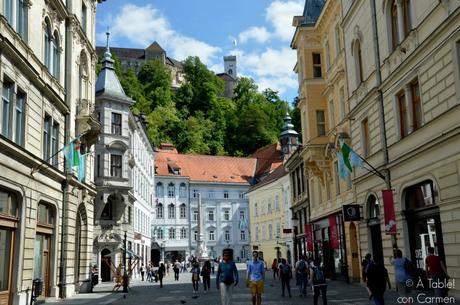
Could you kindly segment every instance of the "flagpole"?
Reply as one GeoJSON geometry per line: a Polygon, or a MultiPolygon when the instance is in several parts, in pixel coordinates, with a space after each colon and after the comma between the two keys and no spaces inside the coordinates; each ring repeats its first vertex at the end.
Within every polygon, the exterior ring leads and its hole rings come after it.
{"type": "Polygon", "coordinates": [[[384,175],[374,167],[366,160],[360,155],[356,153],[357,156],[366,164],[371,167],[371,168],[376,175],[385,181],[386,179],[385,180],[385,175],[384,175]]]}

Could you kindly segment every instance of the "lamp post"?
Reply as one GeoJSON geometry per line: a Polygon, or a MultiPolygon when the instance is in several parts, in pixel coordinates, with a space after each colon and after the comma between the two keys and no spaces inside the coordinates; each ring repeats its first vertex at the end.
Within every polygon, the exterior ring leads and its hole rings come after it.
{"type": "Polygon", "coordinates": [[[123,260],[124,271],[123,278],[123,291],[124,293],[128,293],[128,282],[129,278],[127,272],[126,260],[127,258],[127,231],[124,231],[124,238],[123,245],[124,243],[123,260]]]}
{"type": "Polygon", "coordinates": [[[297,236],[299,220],[296,213],[293,213],[293,215],[291,219],[292,220],[293,230],[293,244],[294,256],[294,260],[296,261],[298,260],[297,243],[297,236]]]}

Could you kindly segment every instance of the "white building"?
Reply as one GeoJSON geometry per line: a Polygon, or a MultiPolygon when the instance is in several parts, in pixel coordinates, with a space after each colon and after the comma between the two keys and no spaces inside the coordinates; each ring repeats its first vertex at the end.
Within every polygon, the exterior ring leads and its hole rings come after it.
{"type": "Polygon", "coordinates": [[[144,123],[141,117],[130,115],[129,120],[131,145],[129,157],[129,163],[132,168],[132,182],[133,194],[135,199],[134,204],[134,244],[133,251],[142,258],[142,262],[146,265],[150,262],[151,246],[151,218],[153,215],[154,191],[154,153],[153,148],[148,138],[144,123]]]}
{"type": "Polygon", "coordinates": [[[235,258],[246,258],[249,252],[248,200],[243,195],[248,190],[256,168],[256,158],[240,158],[216,156],[192,155],[179,154],[171,144],[163,144],[156,154],[156,174],[155,178],[156,188],[156,207],[152,227],[155,234],[152,246],[152,259],[155,263],[160,260],[173,261],[177,259],[181,260],[195,254],[198,235],[198,192],[202,197],[204,224],[203,233],[209,256],[214,257],[221,256],[222,250],[227,247],[233,248],[235,258]]]}
{"type": "Polygon", "coordinates": [[[41,279],[43,283],[42,298],[68,297],[88,289],[93,228],[93,202],[96,191],[93,182],[93,147],[100,130],[100,125],[93,114],[96,53],[94,48],[96,0],[55,1],[1,0],[0,6],[0,81],[2,100],[0,109],[0,304],[29,304],[33,279],[41,279]],[[80,152],[89,153],[86,158],[86,176],[79,181],[74,172],[67,175],[64,170],[64,157],[61,149],[77,136],[81,140],[80,152]]]}

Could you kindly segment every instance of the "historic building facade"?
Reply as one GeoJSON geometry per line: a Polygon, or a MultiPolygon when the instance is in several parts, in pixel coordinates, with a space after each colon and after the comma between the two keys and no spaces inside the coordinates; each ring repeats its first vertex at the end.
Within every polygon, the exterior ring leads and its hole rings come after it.
{"type": "Polygon", "coordinates": [[[0,10],[0,80],[2,91],[2,102],[0,108],[0,249],[0,304],[30,304],[30,292],[35,278],[43,281],[42,298],[69,297],[80,291],[88,291],[89,285],[93,223],[93,202],[96,192],[93,182],[94,144],[100,131],[100,125],[93,114],[96,53],[94,47],[96,1],[43,1],[22,1],[2,0],[0,10]],[[79,141],[81,154],[86,154],[85,166],[81,165],[79,180],[74,170],[65,172],[63,147],[75,139],[79,141]]]}
{"type": "Polygon", "coordinates": [[[361,254],[369,251],[378,259],[392,255],[393,249],[398,248],[421,269],[425,269],[425,260],[428,246],[432,246],[445,262],[450,278],[459,278],[460,264],[455,238],[458,234],[460,202],[459,175],[459,150],[460,136],[458,126],[458,118],[460,114],[459,78],[460,4],[456,1],[343,1],[343,22],[349,101],[351,124],[351,143],[353,148],[384,175],[384,180],[363,170],[358,170],[353,180],[356,202],[363,206],[364,221],[359,224],[361,254]],[[397,235],[386,235],[382,193],[382,189],[392,189],[394,205],[397,235]]]}

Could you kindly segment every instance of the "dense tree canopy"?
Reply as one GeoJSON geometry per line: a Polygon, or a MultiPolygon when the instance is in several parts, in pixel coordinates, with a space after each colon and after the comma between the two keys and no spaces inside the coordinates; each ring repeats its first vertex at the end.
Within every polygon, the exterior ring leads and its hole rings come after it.
{"type": "Polygon", "coordinates": [[[233,99],[223,98],[224,82],[204,65],[198,57],[189,57],[183,63],[185,82],[178,90],[172,91],[171,86],[171,74],[167,67],[161,62],[156,60],[149,61],[142,66],[138,74],[130,69],[122,72],[119,60],[115,58],[116,72],[124,89],[126,94],[136,101],[132,109],[135,114],[142,114],[146,116],[149,137],[157,147],[163,142],[173,143],[180,152],[202,154],[246,156],[252,154],[255,150],[268,144],[275,143],[278,139],[286,112],[291,111],[287,103],[281,99],[276,91],[268,89],[260,93],[257,86],[253,80],[245,77],[239,78],[238,83],[235,89],[233,99]]]}

